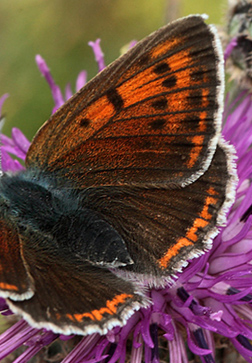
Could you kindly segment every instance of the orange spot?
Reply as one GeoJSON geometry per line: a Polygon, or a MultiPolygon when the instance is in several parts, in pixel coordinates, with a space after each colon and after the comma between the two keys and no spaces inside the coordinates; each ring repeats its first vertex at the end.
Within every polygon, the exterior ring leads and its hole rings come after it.
{"type": "Polygon", "coordinates": [[[213,197],[207,197],[206,200],[206,204],[205,204],[203,209],[200,215],[202,219],[203,218],[207,220],[210,220],[212,216],[208,211],[208,208],[211,203],[213,205],[217,203],[217,199],[213,197]]]}
{"type": "MultiPolygon", "coordinates": [[[[189,87],[192,85],[191,76],[190,78],[191,70],[190,68],[180,71],[179,70],[177,74],[176,72],[177,79],[176,86],[178,88],[184,88],[189,87]]],[[[185,60],[190,61],[190,59],[188,56],[187,52],[184,52],[183,56],[185,60]]]]}
{"type": "Polygon", "coordinates": [[[164,42],[163,42],[155,47],[151,52],[151,57],[152,57],[156,58],[166,54],[168,52],[173,48],[177,46],[181,41],[180,39],[176,38],[172,39],[170,39],[164,42]]]}
{"type": "Polygon", "coordinates": [[[209,98],[208,100],[209,94],[209,90],[207,89],[202,89],[202,107],[207,107],[209,104],[209,98]]]}
{"type": "Polygon", "coordinates": [[[157,94],[161,93],[162,88],[161,85],[164,79],[157,79],[157,75],[152,71],[153,70],[149,68],[144,71],[142,71],[138,74],[124,82],[121,86],[117,87],[117,90],[123,99],[124,101],[124,107],[128,107],[142,100],[157,94]]]}
{"type": "MultiPolygon", "coordinates": [[[[131,77],[124,82],[118,87],[117,86],[117,91],[123,99],[125,108],[137,103],[138,105],[141,100],[145,100],[149,97],[160,94],[165,91],[167,91],[167,89],[163,84],[167,76],[158,76],[154,71],[156,64],[154,66],[146,69],[131,77]]],[[[170,75],[175,74],[176,78],[176,85],[175,89],[187,87],[191,85],[190,75],[191,69],[182,70],[182,68],[186,66],[192,61],[189,55],[188,51],[181,51],[174,55],[167,58],[171,71],[170,75]],[[176,73],[173,72],[179,71],[176,73]]],[[[162,43],[160,47],[156,48],[153,54],[152,53],[153,57],[159,56],[166,53],[173,46],[168,43],[165,47],[162,43]]],[[[181,106],[184,105],[184,97],[181,106]]],[[[176,93],[176,100],[178,96],[176,93]]],[[[169,97],[169,104],[170,102],[170,95],[169,97]]],[[[177,103],[175,99],[175,106],[177,103]]]]}
{"type": "Polygon", "coordinates": [[[89,105],[89,107],[76,117],[75,122],[76,128],[76,132],[83,133],[85,140],[92,136],[94,132],[95,132],[108,122],[109,119],[114,115],[115,111],[114,107],[110,101],[109,101],[105,95],[93,103],[89,105]],[[80,123],[83,118],[86,118],[91,121],[91,127],[85,128],[84,129],[79,126],[80,123]]]}
{"type": "Polygon", "coordinates": [[[83,318],[88,318],[92,320],[93,321],[95,320],[100,321],[106,313],[110,315],[111,315],[115,314],[117,310],[117,306],[124,303],[127,298],[131,298],[134,296],[130,294],[119,294],[121,295],[116,295],[114,299],[112,300],[107,300],[106,305],[106,307],[104,307],[98,310],[94,310],[89,313],[76,314],[70,315],[72,314],[66,314],[66,316],[72,321],[82,322],[83,318]]]}
{"type": "Polygon", "coordinates": [[[188,161],[187,162],[187,166],[188,168],[192,168],[195,164],[198,159],[200,154],[202,150],[203,145],[204,137],[203,135],[195,135],[191,140],[191,142],[195,145],[192,149],[190,153],[190,157],[188,161]]]}
{"type": "Polygon", "coordinates": [[[219,194],[213,187],[209,187],[208,191],[207,192],[208,194],[213,195],[218,195],[219,194]]]}
{"type": "Polygon", "coordinates": [[[202,132],[206,131],[206,125],[207,113],[208,112],[204,111],[200,113],[199,116],[200,120],[198,129],[201,133],[202,132]]]}
{"type": "MultiPolygon", "coordinates": [[[[189,109],[188,105],[186,103],[187,98],[189,95],[189,90],[182,90],[178,92],[176,92],[174,93],[169,95],[169,104],[174,113],[177,112],[185,112],[186,109],[189,109]]],[[[169,116],[170,118],[171,120],[173,116],[169,116]]]]}
{"type": "MultiPolygon", "coordinates": [[[[74,154],[72,151],[80,145],[80,139],[82,143],[90,138],[101,128],[108,123],[108,120],[115,114],[115,110],[113,105],[107,98],[106,96],[102,96],[77,115],[75,116],[75,120],[69,126],[66,133],[61,132],[61,143],[55,142],[54,150],[48,161],[48,162],[52,168],[54,164],[57,164],[57,168],[63,167],[68,163],[72,165],[74,162],[74,154]],[[89,127],[82,127],[81,123],[85,119],[90,120],[89,127]],[[74,135],[74,137],[69,137],[69,135],[74,135]],[[71,152],[69,154],[69,149],[71,152]]],[[[47,128],[43,128],[43,132],[45,132],[47,128]]],[[[50,142],[48,143],[49,147],[50,147],[50,142]]],[[[76,110],[72,110],[73,113],[76,110]]]]}
{"type": "Polygon", "coordinates": [[[18,287],[14,285],[2,282],[1,284],[0,282],[0,289],[7,290],[11,290],[18,291],[18,287]]]}
{"type": "MultiPolygon", "coordinates": [[[[114,300],[110,301],[106,301],[108,302],[106,304],[109,310],[113,312],[111,313],[116,313],[117,309],[117,306],[118,304],[115,305],[114,300]]],[[[121,303],[125,302],[123,301],[125,300],[121,301],[121,303]]],[[[123,295],[127,296],[126,294],[123,295]]],[[[132,297],[131,295],[130,297],[132,297]]]]}
{"type": "MultiPolygon", "coordinates": [[[[207,196],[205,200],[205,203],[201,212],[200,217],[195,219],[193,225],[187,232],[185,237],[180,238],[174,246],[168,250],[168,252],[158,261],[161,268],[163,269],[167,268],[169,262],[171,258],[175,256],[179,253],[180,249],[186,246],[193,245],[197,242],[198,238],[197,234],[196,234],[199,228],[203,228],[207,226],[211,220],[212,216],[208,211],[210,205],[215,205],[219,199],[213,197],[207,196]]],[[[211,187],[207,191],[208,194],[215,195],[219,193],[211,187]]]]}
{"type": "Polygon", "coordinates": [[[195,219],[193,226],[190,228],[186,235],[186,237],[195,243],[198,239],[198,236],[196,234],[199,228],[203,228],[207,226],[209,223],[209,222],[202,219],[204,217],[200,217],[200,218],[195,219]]]}
{"type": "MultiPolygon", "coordinates": [[[[182,50],[171,56],[168,56],[167,60],[169,65],[171,69],[171,73],[175,74],[179,79],[183,80],[184,76],[188,75],[190,80],[190,76],[190,74],[193,68],[193,60],[190,55],[188,51],[189,50],[182,50]],[[182,68],[187,68],[185,69],[182,68]]],[[[185,80],[188,81],[190,81],[189,80],[185,80]]]]}
{"type": "Polygon", "coordinates": [[[169,249],[167,253],[158,261],[161,268],[163,269],[167,268],[169,262],[171,258],[177,255],[182,247],[188,246],[194,244],[186,238],[182,238],[177,241],[177,242],[173,247],[169,249]]]}
{"type": "Polygon", "coordinates": [[[95,320],[94,316],[90,313],[84,313],[82,314],[76,314],[70,315],[72,314],[66,314],[66,317],[70,319],[70,320],[74,322],[76,321],[81,322],[84,317],[90,318],[91,320],[95,320]]]}

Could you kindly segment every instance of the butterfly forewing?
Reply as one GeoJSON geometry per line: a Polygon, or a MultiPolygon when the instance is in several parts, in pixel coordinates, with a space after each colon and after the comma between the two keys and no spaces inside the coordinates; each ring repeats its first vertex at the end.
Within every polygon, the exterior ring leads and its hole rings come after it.
{"type": "Polygon", "coordinates": [[[167,186],[174,185],[186,185],[199,177],[209,164],[217,142],[222,101],[219,52],[214,34],[201,17],[192,16],[166,26],[140,42],[126,54],[113,63],[90,82],[48,121],[37,134],[28,152],[26,163],[29,168],[34,167],[72,179],[81,188],[105,185],[167,186]]]}

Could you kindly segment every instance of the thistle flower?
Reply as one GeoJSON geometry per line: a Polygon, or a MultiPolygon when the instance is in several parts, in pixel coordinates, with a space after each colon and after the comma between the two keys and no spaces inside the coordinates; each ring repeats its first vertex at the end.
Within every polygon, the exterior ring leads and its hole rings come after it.
{"type": "Polygon", "coordinates": [[[252,31],[251,27],[252,17],[252,2],[249,0],[229,0],[229,6],[227,28],[222,35],[226,43],[229,43],[229,58],[227,64],[227,68],[231,76],[231,79],[235,79],[238,84],[242,87],[251,88],[252,82],[252,31]]]}
{"type": "MultiPolygon", "coordinates": [[[[252,131],[252,110],[251,93],[244,91],[231,103],[226,100],[224,116],[223,136],[233,144],[237,151],[237,168],[239,179],[236,200],[229,214],[227,224],[213,241],[213,248],[202,256],[191,261],[172,286],[160,289],[150,289],[146,292],[153,301],[153,305],[141,309],[134,314],[122,328],[116,327],[103,336],[93,334],[83,337],[74,336],[67,337],[44,330],[32,328],[22,319],[15,323],[0,336],[0,361],[12,353],[11,359],[16,363],[23,363],[32,360],[42,362],[49,361],[66,363],[89,362],[122,363],[128,361],[136,363],[145,362],[157,363],[161,361],[181,363],[188,362],[196,355],[205,363],[217,362],[223,346],[242,356],[248,361],[252,361],[252,237],[252,186],[251,182],[252,170],[252,131]],[[15,360],[15,350],[18,354],[15,360]]],[[[22,164],[10,157],[9,153],[20,159],[24,159],[29,143],[20,130],[14,128],[10,139],[2,134],[2,171],[10,170],[17,171],[23,168],[22,164]]],[[[55,104],[53,112],[70,97],[71,91],[68,84],[64,97],[55,83],[45,62],[41,57],[36,57],[39,69],[46,79],[51,89],[55,104]]],[[[104,66],[104,61],[99,42],[91,43],[100,71],[104,66]]],[[[0,309],[4,315],[12,316],[4,299],[0,299],[0,309]]],[[[81,88],[86,80],[86,72],[81,72],[77,81],[77,89],[81,88]]],[[[0,106],[6,98],[6,94],[0,101],[0,106]]]]}

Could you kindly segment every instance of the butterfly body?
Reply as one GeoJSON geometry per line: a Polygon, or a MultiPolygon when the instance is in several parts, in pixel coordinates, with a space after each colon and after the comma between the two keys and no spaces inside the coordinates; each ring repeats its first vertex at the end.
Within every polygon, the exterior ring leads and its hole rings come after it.
{"type": "Polygon", "coordinates": [[[49,329],[57,333],[72,334],[105,333],[116,325],[123,326],[134,311],[151,303],[144,292],[147,287],[158,287],[174,282],[174,278],[188,262],[210,248],[212,240],[225,220],[225,213],[234,198],[235,173],[233,169],[233,150],[220,137],[220,127],[223,102],[223,63],[219,40],[215,30],[206,24],[201,16],[190,16],[166,26],[146,38],[99,74],[53,115],[37,133],[27,154],[25,171],[17,175],[4,175],[0,181],[0,242],[3,252],[0,258],[0,296],[5,297],[10,308],[24,317],[32,326],[49,329]]]}
{"type": "Polygon", "coordinates": [[[0,183],[0,201],[2,218],[8,219],[16,226],[19,235],[23,235],[31,233],[45,236],[41,241],[38,237],[38,242],[34,239],[33,243],[41,243],[40,248],[45,248],[57,251],[62,254],[74,253],[81,259],[90,261],[105,266],[114,267],[121,266],[132,263],[124,242],[120,235],[96,213],[89,209],[85,208],[85,204],[81,200],[81,193],[77,194],[74,188],[66,188],[67,182],[65,184],[65,188],[57,188],[57,180],[52,177],[47,177],[40,173],[28,170],[17,175],[2,177],[0,183]]]}

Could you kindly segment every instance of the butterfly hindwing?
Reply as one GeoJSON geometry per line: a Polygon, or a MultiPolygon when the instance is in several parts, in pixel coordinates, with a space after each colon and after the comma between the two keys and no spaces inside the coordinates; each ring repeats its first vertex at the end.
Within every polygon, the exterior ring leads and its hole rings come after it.
{"type": "Polygon", "coordinates": [[[29,168],[35,168],[69,178],[80,188],[107,185],[127,185],[168,187],[172,185],[186,185],[199,177],[210,163],[219,136],[223,85],[221,56],[215,35],[211,28],[205,24],[201,16],[191,16],[165,26],[140,42],[128,52],[101,72],[50,118],[35,137],[27,155],[26,163],[29,168]]]}
{"type": "Polygon", "coordinates": [[[122,269],[151,276],[150,281],[157,281],[158,277],[169,277],[175,274],[185,263],[188,259],[198,256],[211,247],[211,239],[217,234],[217,226],[224,222],[220,215],[222,215],[229,197],[226,196],[231,183],[226,181],[232,179],[227,162],[226,153],[222,146],[218,146],[210,167],[197,181],[185,187],[170,190],[158,188],[141,189],[137,188],[98,188],[85,191],[85,204],[99,211],[104,217],[122,236],[127,246],[129,253],[135,263],[122,269]]]}
{"type": "Polygon", "coordinates": [[[42,327],[53,331],[57,333],[70,334],[74,333],[84,335],[96,332],[105,333],[110,328],[117,325],[121,326],[134,311],[145,304],[147,300],[139,290],[135,292],[136,288],[131,283],[121,279],[108,270],[97,267],[85,261],[70,253],[64,255],[60,250],[52,252],[49,245],[45,249],[45,236],[34,233],[27,236],[22,236],[22,241],[24,245],[24,258],[34,281],[36,292],[30,299],[22,301],[14,301],[8,298],[8,304],[13,311],[20,314],[33,326],[38,328],[42,327]]]}

